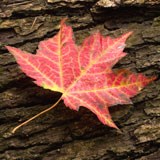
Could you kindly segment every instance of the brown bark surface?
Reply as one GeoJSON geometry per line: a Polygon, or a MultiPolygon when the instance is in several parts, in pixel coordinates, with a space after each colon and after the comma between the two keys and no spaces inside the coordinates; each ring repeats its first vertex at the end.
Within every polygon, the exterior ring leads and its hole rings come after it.
{"type": "Polygon", "coordinates": [[[160,151],[159,147],[160,139],[160,81],[159,77],[160,73],[160,0],[139,0],[135,1],[129,0],[120,1],[116,0],[105,1],[99,0],[38,0],[1,0],[0,5],[0,160],[119,160],[123,159],[132,160],[156,160],[160,159],[160,151]],[[128,31],[133,31],[133,35],[127,40],[127,46],[125,50],[128,54],[125,58],[118,63],[115,68],[129,68],[136,72],[142,72],[147,75],[157,75],[158,79],[145,88],[140,94],[133,98],[133,105],[125,105],[112,107],[110,110],[114,120],[123,133],[121,133],[100,123],[96,116],[86,109],[81,107],[80,111],[76,112],[66,108],[62,102],[53,110],[18,130],[13,136],[9,134],[10,129],[27,119],[50,106],[59,98],[60,94],[46,90],[36,86],[31,79],[26,77],[20,70],[13,57],[4,47],[6,45],[11,45],[25,50],[34,53],[37,47],[39,41],[43,40],[52,36],[58,31],[59,25],[59,21],[64,17],[68,17],[68,23],[73,27],[77,43],[81,43],[84,38],[91,33],[100,30],[103,35],[110,35],[114,37],[118,36],[128,31]]]}

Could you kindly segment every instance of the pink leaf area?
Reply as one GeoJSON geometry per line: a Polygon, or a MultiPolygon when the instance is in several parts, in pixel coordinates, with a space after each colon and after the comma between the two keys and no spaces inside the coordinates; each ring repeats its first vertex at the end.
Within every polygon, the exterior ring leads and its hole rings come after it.
{"type": "Polygon", "coordinates": [[[34,55],[13,47],[7,46],[6,47],[15,58],[21,69],[27,75],[32,78],[36,84],[46,89],[49,89],[53,91],[61,92],[65,105],[72,109],[77,110],[82,106],[87,108],[97,115],[97,116],[102,123],[114,128],[118,128],[117,127],[112,120],[108,109],[111,106],[119,104],[128,104],[132,103],[129,97],[132,97],[139,93],[142,88],[155,79],[155,77],[147,77],[142,74],[133,73],[126,69],[122,69],[117,71],[112,70],[112,67],[122,58],[127,54],[123,52],[126,40],[131,34],[131,32],[124,34],[118,38],[104,37],[98,32],[86,38],[80,46],[76,45],[73,38],[73,32],[71,27],[66,25],[64,20],[62,19],[59,32],[53,37],[40,42],[38,46],[37,53],[34,55]]]}

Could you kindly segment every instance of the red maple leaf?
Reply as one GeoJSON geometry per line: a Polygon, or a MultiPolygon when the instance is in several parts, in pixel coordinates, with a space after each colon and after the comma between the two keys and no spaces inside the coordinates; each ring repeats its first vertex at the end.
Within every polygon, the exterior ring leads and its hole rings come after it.
{"type": "Polygon", "coordinates": [[[81,105],[87,108],[97,115],[97,116],[102,123],[114,128],[118,128],[117,127],[112,120],[108,108],[113,105],[120,104],[127,104],[132,103],[130,98],[137,94],[142,88],[156,78],[154,77],[148,78],[142,74],[132,73],[127,70],[121,70],[114,72],[111,68],[123,57],[127,55],[123,51],[126,39],[130,36],[131,32],[125,34],[118,38],[114,39],[102,36],[99,32],[87,37],[80,47],[76,45],[73,39],[73,32],[71,27],[66,25],[65,20],[61,20],[60,31],[53,37],[39,43],[37,54],[34,55],[13,47],[7,46],[5,47],[13,54],[21,68],[28,76],[34,79],[36,84],[46,89],[49,89],[53,91],[61,92],[62,94],[61,98],[54,105],[23,123],[14,129],[13,132],[21,126],[52,108],[63,99],[66,106],[77,111],[81,105]]]}

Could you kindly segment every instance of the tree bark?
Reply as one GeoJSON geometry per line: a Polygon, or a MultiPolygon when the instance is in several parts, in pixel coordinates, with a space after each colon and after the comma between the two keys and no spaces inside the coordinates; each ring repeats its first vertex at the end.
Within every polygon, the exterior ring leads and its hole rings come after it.
{"type": "Polygon", "coordinates": [[[105,0],[62,0],[14,0],[1,0],[0,5],[0,136],[0,159],[3,160],[98,160],[118,160],[122,159],[135,160],[156,160],[160,159],[160,151],[159,147],[160,137],[160,81],[159,77],[160,69],[160,4],[159,0],[134,1],[130,0],[121,1],[117,0],[103,1],[105,0]],[[52,105],[60,97],[59,93],[48,91],[36,86],[31,79],[26,77],[18,67],[12,55],[5,49],[4,45],[11,45],[25,50],[29,52],[35,53],[39,41],[52,37],[59,30],[59,22],[63,17],[68,17],[68,23],[73,27],[77,43],[80,44],[86,36],[99,30],[104,35],[108,35],[116,37],[128,31],[133,31],[132,36],[128,39],[125,51],[129,54],[114,67],[117,68],[128,68],[136,72],[141,72],[147,75],[157,75],[158,79],[142,90],[136,97],[132,98],[133,104],[129,105],[114,106],[110,109],[113,119],[116,123],[122,132],[121,133],[100,123],[96,116],[82,106],[78,113],[69,109],[62,102],[53,110],[18,130],[15,134],[9,134],[11,129],[20,123],[52,105]]]}

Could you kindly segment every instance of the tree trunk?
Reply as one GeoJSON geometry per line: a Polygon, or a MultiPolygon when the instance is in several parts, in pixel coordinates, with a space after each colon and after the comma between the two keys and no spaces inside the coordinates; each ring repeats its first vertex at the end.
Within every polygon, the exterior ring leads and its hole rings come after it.
{"type": "Polygon", "coordinates": [[[159,78],[144,89],[136,97],[132,98],[133,104],[129,105],[114,106],[110,109],[113,119],[123,133],[116,132],[117,130],[110,128],[100,123],[96,116],[82,106],[79,112],[73,111],[68,108],[61,102],[56,108],[18,130],[15,134],[9,134],[10,130],[17,125],[36,114],[52,105],[59,98],[60,94],[55,92],[48,91],[36,86],[31,79],[26,77],[18,67],[12,55],[5,49],[4,45],[11,45],[25,50],[29,52],[35,53],[39,40],[40,41],[53,36],[59,30],[59,23],[62,18],[68,17],[68,22],[73,28],[78,45],[88,35],[98,30],[104,35],[108,35],[116,37],[128,31],[133,31],[132,35],[127,42],[125,51],[129,54],[114,67],[117,68],[128,68],[137,72],[142,72],[147,75],[159,75],[160,71],[160,0],[154,0],[137,1],[127,0],[122,1],[118,0],[71,0],[13,0],[1,0],[0,5],[0,104],[0,159],[3,160],[98,160],[118,160],[122,159],[135,160],[156,160],[160,159],[160,151],[159,147],[160,137],[160,80],[159,78]]]}

